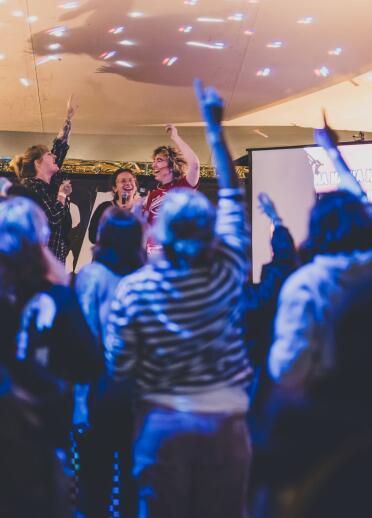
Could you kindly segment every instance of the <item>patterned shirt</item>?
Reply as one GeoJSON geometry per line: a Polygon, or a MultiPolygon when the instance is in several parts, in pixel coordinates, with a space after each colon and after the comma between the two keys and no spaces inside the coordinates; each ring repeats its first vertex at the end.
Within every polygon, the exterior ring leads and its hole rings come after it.
{"type": "MultiPolygon", "coordinates": [[[[51,231],[48,246],[57,258],[64,263],[69,251],[69,244],[68,235],[71,229],[72,224],[68,198],[64,205],[57,200],[57,195],[59,187],[63,179],[63,175],[59,172],[53,176],[50,185],[40,179],[34,177],[23,179],[23,185],[35,193],[37,200],[47,216],[51,231]]],[[[69,147],[68,143],[68,139],[71,128],[71,121],[67,119],[62,129],[53,143],[51,151],[56,157],[56,164],[61,168],[69,147]]]]}
{"type": "Polygon", "coordinates": [[[109,371],[114,378],[119,380],[128,375],[136,377],[138,385],[144,395],[150,393],[189,394],[227,387],[242,387],[247,384],[251,374],[251,369],[244,344],[242,328],[243,301],[242,290],[249,268],[248,257],[249,234],[246,227],[244,204],[237,200],[225,197],[220,199],[217,214],[216,232],[219,240],[213,255],[213,261],[209,265],[188,270],[176,270],[165,260],[149,264],[122,280],[118,287],[108,320],[105,344],[106,360],[109,371]]]}

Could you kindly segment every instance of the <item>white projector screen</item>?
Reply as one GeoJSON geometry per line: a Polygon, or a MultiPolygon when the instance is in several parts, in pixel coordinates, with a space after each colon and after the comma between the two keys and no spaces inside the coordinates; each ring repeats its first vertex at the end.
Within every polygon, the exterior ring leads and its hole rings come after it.
{"type": "MultiPolygon", "coordinates": [[[[252,240],[253,278],[255,283],[259,281],[262,265],[270,261],[271,257],[270,239],[271,233],[270,223],[267,217],[258,210],[257,195],[261,192],[266,192],[273,200],[284,223],[290,230],[297,245],[303,240],[306,235],[309,211],[315,199],[315,194],[332,190],[337,190],[339,181],[338,175],[323,149],[316,146],[311,147],[276,149],[261,149],[252,151],[252,240]]],[[[338,146],[353,173],[367,193],[370,201],[372,200],[372,143],[347,144],[338,146]]]]}

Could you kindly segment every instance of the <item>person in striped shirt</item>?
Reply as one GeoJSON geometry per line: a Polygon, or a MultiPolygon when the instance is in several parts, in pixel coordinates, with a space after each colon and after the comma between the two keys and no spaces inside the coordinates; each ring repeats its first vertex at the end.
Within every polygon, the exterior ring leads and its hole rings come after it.
{"type": "Polygon", "coordinates": [[[244,344],[242,324],[243,310],[243,286],[249,271],[248,251],[249,241],[243,197],[221,127],[223,102],[213,88],[204,89],[200,82],[196,82],[196,90],[203,116],[207,124],[207,136],[213,152],[218,174],[219,198],[217,212],[203,194],[189,189],[175,189],[165,197],[155,227],[156,237],[163,247],[164,256],[126,277],[118,286],[108,320],[105,347],[107,368],[112,378],[119,381],[129,377],[135,377],[139,394],[136,410],[133,472],[138,485],[139,515],[148,517],[241,518],[246,516],[247,484],[251,453],[250,440],[244,417],[249,405],[246,390],[252,371],[244,344]]]}

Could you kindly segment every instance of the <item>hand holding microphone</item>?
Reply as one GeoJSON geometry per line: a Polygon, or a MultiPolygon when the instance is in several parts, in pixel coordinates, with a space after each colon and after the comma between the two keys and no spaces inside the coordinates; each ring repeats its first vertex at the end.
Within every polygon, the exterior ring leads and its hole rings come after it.
{"type": "Polygon", "coordinates": [[[67,197],[71,196],[72,190],[71,181],[69,180],[64,180],[60,185],[57,197],[58,201],[60,201],[64,206],[67,197]]]}

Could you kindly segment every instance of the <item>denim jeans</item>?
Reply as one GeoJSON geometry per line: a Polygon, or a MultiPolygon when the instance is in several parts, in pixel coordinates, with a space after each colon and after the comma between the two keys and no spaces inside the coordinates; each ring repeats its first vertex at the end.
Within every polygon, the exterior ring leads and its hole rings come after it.
{"type": "Polygon", "coordinates": [[[237,415],[182,412],[148,403],[142,403],[137,413],[134,448],[134,465],[133,472],[137,482],[139,518],[247,518],[247,492],[249,468],[252,457],[250,439],[244,415],[237,415]]]}

